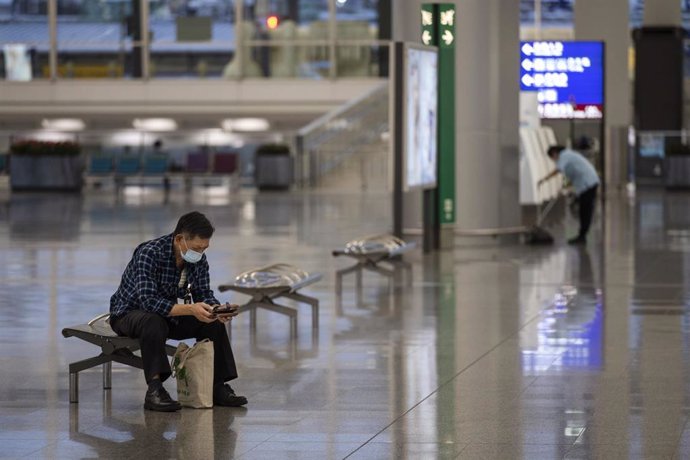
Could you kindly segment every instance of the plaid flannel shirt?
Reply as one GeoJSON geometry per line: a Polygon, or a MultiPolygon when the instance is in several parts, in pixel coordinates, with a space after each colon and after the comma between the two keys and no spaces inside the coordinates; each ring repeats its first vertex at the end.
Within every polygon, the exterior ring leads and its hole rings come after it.
{"type": "MultiPolygon", "coordinates": [[[[186,287],[178,287],[182,271],[176,264],[173,245],[173,235],[170,234],[159,238],[142,243],[136,249],[122,276],[120,286],[110,299],[110,312],[112,317],[121,317],[133,310],[141,310],[158,314],[164,317],[169,317],[172,307],[177,303],[177,299],[183,298],[186,292],[186,287]]],[[[210,305],[215,305],[219,303],[210,287],[209,267],[205,254],[197,264],[184,263],[187,270],[187,283],[191,283],[191,291],[194,302],[204,302],[210,305]]]]}

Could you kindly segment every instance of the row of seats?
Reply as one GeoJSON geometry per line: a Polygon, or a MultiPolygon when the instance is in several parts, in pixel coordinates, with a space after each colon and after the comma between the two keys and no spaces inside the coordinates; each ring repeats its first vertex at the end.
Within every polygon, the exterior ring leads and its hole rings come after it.
{"type": "MultiPolygon", "coordinates": [[[[118,155],[100,153],[90,156],[88,170],[89,174],[94,176],[113,175],[127,176],[140,174],[147,175],[164,175],[171,172],[175,172],[171,166],[168,156],[163,154],[133,155],[126,154],[118,155]]],[[[179,172],[191,174],[235,174],[239,169],[238,154],[231,152],[222,152],[211,154],[200,152],[191,152],[187,155],[185,168],[179,172]]]]}
{"type": "Polygon", "coordinates": [[[555,169],[555,163],[547,156],[547,151],[550,146],[558,144],[552,127],[541,126],[536,128],[532,127],[520,127],[520,205],[538,205],[557,197],[563,186],[563,179],[559,174],[539,187],[537,182],[555,169]]]}

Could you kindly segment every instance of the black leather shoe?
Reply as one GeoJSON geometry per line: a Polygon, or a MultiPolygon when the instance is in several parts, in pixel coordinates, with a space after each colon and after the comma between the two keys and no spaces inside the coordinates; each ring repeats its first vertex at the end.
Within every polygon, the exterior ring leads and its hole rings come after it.
{"type": "Polygon", "coordinates": [[[248,401],[246,397],[236,395],[233,389],[226,384],[214,386],[214,393],[213,395],[214,405],[230,407],[237,407],[245,405],[248,401]]]}
{"type": "Polygon", "coordinates": [[[181,405],[177,401],[173,400],[169,394],[162,385],[160,387],[147,390],[145,398],[144,408],[152,411],[169,412],[173,412],[181,409],[181,405]]]}

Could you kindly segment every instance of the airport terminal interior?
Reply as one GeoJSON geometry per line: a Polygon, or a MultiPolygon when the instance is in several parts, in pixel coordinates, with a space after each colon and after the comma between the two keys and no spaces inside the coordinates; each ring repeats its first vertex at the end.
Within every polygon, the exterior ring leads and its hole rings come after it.
{"type": "MultiPolygon", "coordinates": [[[[0,1],[0,290],[0,458],[227,459],[690,459],[690,151],[686,126],[690,45],[679,31],[690,25],[690,2],[674,0],[459,0],[428,9],[422,1],[364,0],[205,0],[132,2],[0,1]],[[241,312],[226,325],[240,377],[228,383],[249,402],[241,407],[184,408],[170,413],[144,409],[147,384],[138,363],[138,342],[116,337],[105,315],[134,249],[142,242],[172,233],[180,216],[193,210],[203,213],[216,228],[205,254],[217,300],[241,305],[241,312]],[[568,244],[579,231],[578,196],[560,176],[540,182],[556,165],[546,154],[552,144],[577,150],[601,179],[587,241],[568,244]],[[666,101],[660,113],[651,94],[666,101]],[[116,344],[136,343],[133,354],[116,344]]],[[[177,378],[172,376],[163,384],[177,400],[177,378]]]]}
{"type": "MultiPolygon", "coordinates": [[[[473,244],[430,255],[411,254],[412,285],[400,278],[394,290],[380,275],[365,275],[360,301],[352,279],[346,279],[340,304],[335,294],[334,272],[350,264],[330,254],[354,235],[389,232],[390,198],[385,194],[315,192],[283,194],[240,193],[218,199],[200,193],[172,195],[166,204],[160,192],[144,199],[118,201],[109,193],[91,193],[82,197],[39,195],[2,197],[2,378],[0,382],[3,458],[245,458],[249,459],[402,458],[683,458],[690,449],[687,404],[688,385],[687,236],[689,197],[653,192],[612,200],[596,219],[600,222],[587,247],[567,247],[562,239],[576,224],[570,216],[553,230],[558,241],[554,247],[535,248],[513,244],[473,244]],[[287,317],[260,310],[254,340],[246,312],[231,322],[232,343],[240,374],[232,387],[250,400],[246,408],[186,409],[173,414],[144,411],[142,405],[146,385],[141,370],[113,364],[112,390],[103,391],[100,366],[80,374],[79,404],[69,404],[68,363],[96,355],[97,348],[75,338],[64,339],[59,331],[104,313],[135,244],[171,231],[179,215],[189,209],[201,210],[217,227],[207,254],[214,287],[246,269],[282,260],[325,276],[305,292],[320,299],[319,327],[312,330],[309,306],[300,306],[297,338],[290,337],[287,317]]],[[[218,294],[220,301],[241,301],[245,296],[218,294]]]]}

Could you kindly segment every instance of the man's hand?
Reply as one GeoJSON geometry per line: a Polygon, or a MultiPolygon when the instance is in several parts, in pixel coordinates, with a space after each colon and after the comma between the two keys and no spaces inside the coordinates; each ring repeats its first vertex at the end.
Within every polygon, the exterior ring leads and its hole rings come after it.
{"type": "Polygon", "coordinates": [[[230,312],[218,313],[215,315],[216,319],[222,323],[226,323],[232,320],[232,318],[239,314],[239,305],[235,304],[226,303],[223,305],[224,309],[230,309],[230,312]]]}
{"type": "Polygon", "coordinates": [[[224,324],[232,320],[233,316],[235,316],[236,315],[229,316],[231,315],[223,315],[221,316],[216,316],[216,319],[220,322],[224,324]]]}
{"type": "Polygon", "coordinates": [[[207,304],[202,302],[198,302],[190,305],[190,314],[200,321],[207,323],[213,322],[216,318],[211,312],[211,307],[207,304]]]}

